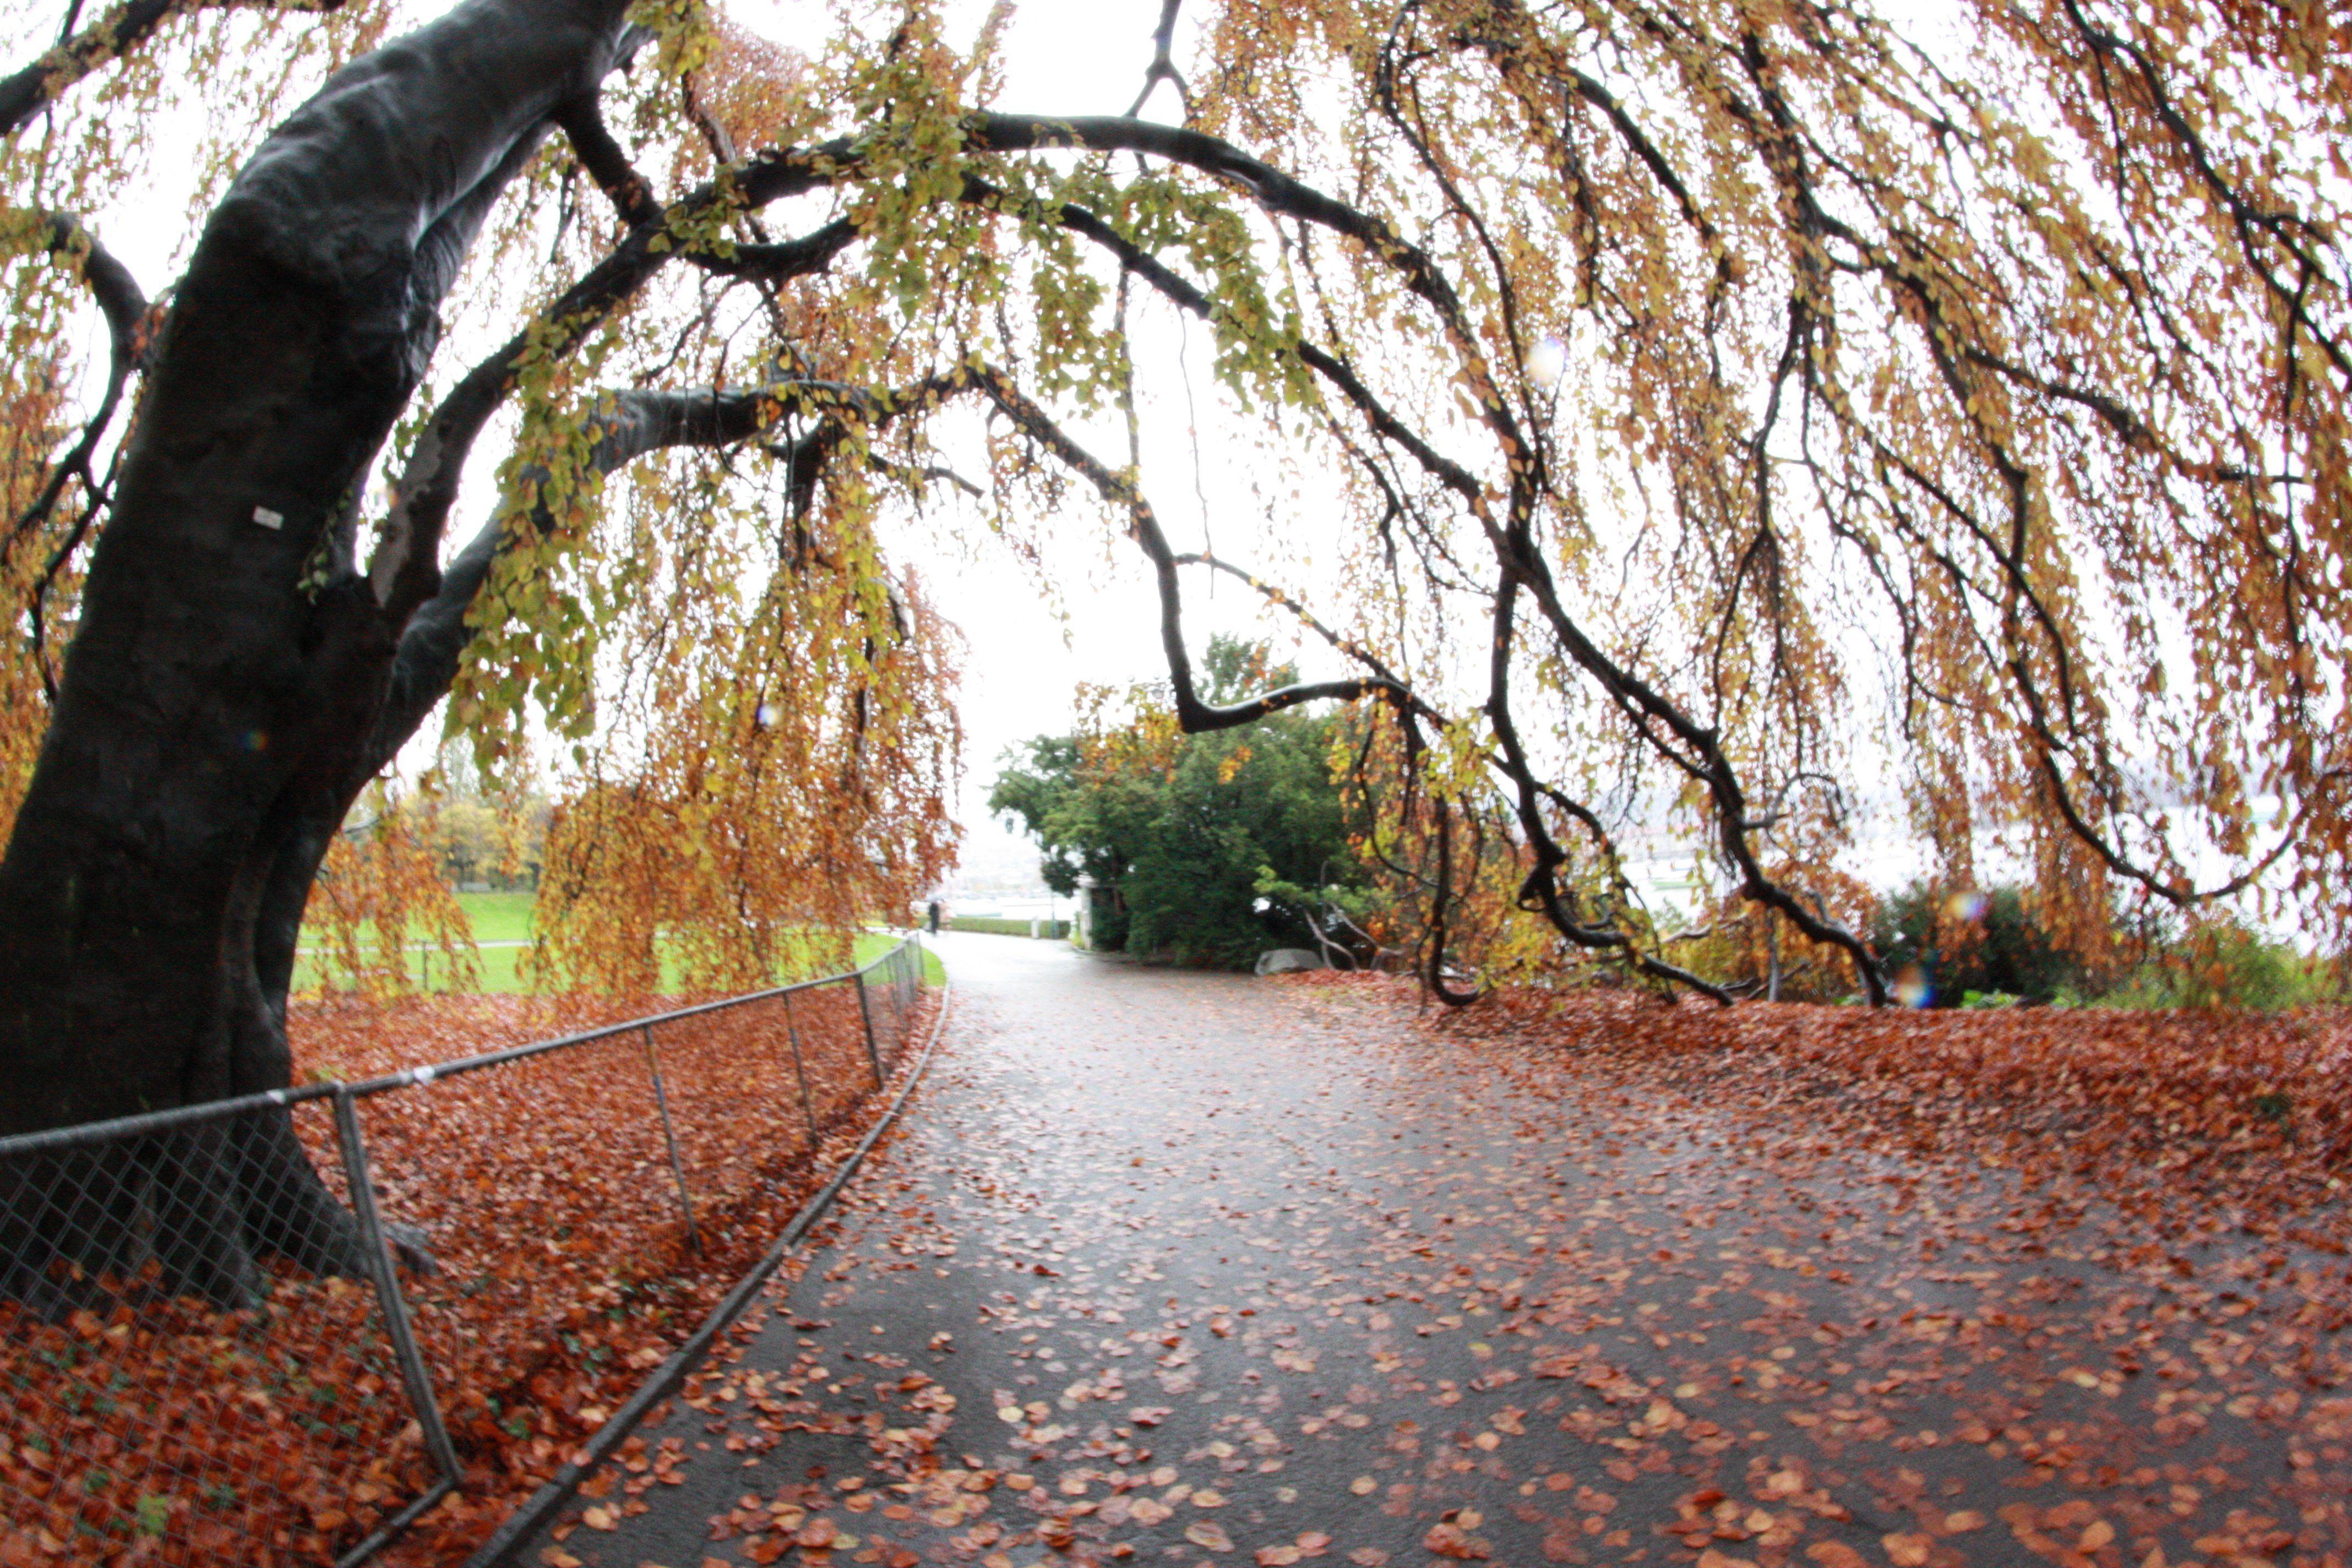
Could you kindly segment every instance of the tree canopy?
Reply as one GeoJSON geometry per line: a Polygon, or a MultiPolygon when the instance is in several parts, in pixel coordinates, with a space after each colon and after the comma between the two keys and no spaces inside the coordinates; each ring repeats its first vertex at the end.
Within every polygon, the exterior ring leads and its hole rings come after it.
{"type": "MultiPolygon", "coordinates": [[[[827,37],[769,40],[697,1],[470,0],[434,21],[378,3],[124,5],[16,31],[24,66],[0,86],[9,322],[1,575],[13,619],[0,673],[0,935],[59,997],[133,960],[55,903],[68,883],[116,921],[157,875],[186,909],[142,963],[215,952],[256,900],[278,931],[357,794],[436,708],[493,763],[536,721],[572,748],[549,873],[624,944],[578,962],[626,971],[679,886],[714,982],[758,969],[766,932],[893,903],[944,855],[954,658],[918,582],[875,542],[885,519],[962,503],[1055,570],[1080,518],[1139,549],[1156,584],[1176,721],[1197,733],[1333,698],[1378,710],[1351,766],[1431,978],[1588,954],[1683,982],[1628,877],[1629,836],[1703,843],[1719,889],[1885,990],[1844,855],[1865,807],[1892,806],[1959,886],[1994,839],[2032,868],[2039,920],[2063,942],[2094,942],[2117,903],[2261,899],[2339,939],[2352,904],[2344,412],[2352,373],[2341,233],[2352,22],[2285,1],[1980,0],[1930,18],[1822,0],[1238,0],[1160,7],[1156,54],[1102,102],[1003,103],[1001,12],[970,30],[925,0],[842,7],[827,37]],[[1152,500],[1181,480],[1142,464],[1138,410],[1181,373],[1148,353],[1147,317],[1206,333],[1218,399],[1263,431],[1265,515],[1192,549],[1152,500]],[[1194,678],[1184,584],[1220,573],[1265,599],[1333,674],[1225,700],[1194,678]],[[194,126],[181,280],[134,278],[86,216],[162,178],[166,146],[194,126]],[[161,825],[69,804],[103,773],[161,825]],[[979,467],[959,471],[958,419],[982,421],[979,467]],[[118,774],[105,746],[186,760],[118,774]],[[265,721],[258,693],[333,724],[265,721]],[[85,300],[107,330],[82,353],[85,300]]],[[[210,976],[149,1001],[34,1007],[24,1028],[131,1032],[221,993],[210,976]]]]}
{"type": "MultiPolygon", "coordinates": [[[[1181,962],[1244,968],[1270,945],[1325,946],[1356,957],[1367,941],[1354,925],[1363,908],[1367,868],[1350,834],[1331,754],[1339,724],[1332,716],[1281,711],[1249,726],[1184,737],[1155,692],[1081,692],[1089,722],[1078,733],[1034,738],[1005,763],[987,797],[990,810],[1016,818],[1042,845],[1044,879],[1058,893],[1076,893],[1084,876],[1103,891],[1094,920],[1098,944],[1144,954],[1166,952],[1181,962]]],[[[1203,700],[1217,705],[1297,681],[1297,670],[1270,661],[1264,647],[1218,636],[1203,650],[1203,700]]]]}

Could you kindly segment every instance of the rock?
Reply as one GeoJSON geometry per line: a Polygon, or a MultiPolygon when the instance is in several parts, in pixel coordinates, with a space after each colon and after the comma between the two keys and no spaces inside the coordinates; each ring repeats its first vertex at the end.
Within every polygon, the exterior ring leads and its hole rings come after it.
{"type": "Polygon", "coordinates": [[[1257,975],[1262,976],[1322,969],[1326,966],[1320,957],[1313,952],[1296,948],[1276,948],[1261,953],[1255,963],[1255,971],[1257,975]]]}

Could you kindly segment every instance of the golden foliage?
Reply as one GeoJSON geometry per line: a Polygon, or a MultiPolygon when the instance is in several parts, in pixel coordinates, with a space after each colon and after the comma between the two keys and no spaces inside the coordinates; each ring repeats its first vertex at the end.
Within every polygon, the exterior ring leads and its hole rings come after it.
{"type": "Polygon", "coordinates": [[[415,994],[419,977],[408,955],[419,943],[439,955],[456,990],[475,989],[481,977],[470,922],[432,848],[431,805],[414,803],[394,782],[382,781],[371,786],[343,832],[338,834],[313,884],[303,926],[319,986],[331,992],[341,988],[372,1003],[415,994]]]}
{"type": "MultiPolygon", "coordinates": [[[[1540,969],[1579,949],[1660,973],[1638,863],[1696,849],[1760,917],[1860,958],[1854,856],[1869,832],[1918,835],[1943,882],[1965,886],[1987,856],[2027,868],[2046,924],[2093,947],[2120,902],[2196,908],[2217,900],[2343,937],[2352,910],[2352,305],[2344,206],[2348,34],[2310,7],[1982,0],[1949,15],[1886,16],[1805,0],[1223,0],[1191,80],[1182,133],[1139,121],[1032,121],[992,112],[1003,76],[995,21],[969,52],[936,5],[845,8],[806,56],[694,6],[649,7],[654,66],[606,90],[608,116],[671,202],[663,254],[681,259],[586,315],[552,308],[626,233],[559,139],[541,153],[486,236],[450,305],[450,339],[499,341],[521,320],[512,393],[522,437],[502,468],[504,550],[470,623],[479,633],[450,708],[456,728],[511,754],[536,725],[575,743],[562,837],[576,884],[553,931],[569,973],[646,982],[653,931],[714,931],[729,907],[765,935],[686,939],[695,973],[766,973],[777,931],[830,919],[939,863],[946,663],[886,671],[877,637],[892,573],[871,542],[925,506],[951,441],[933,416],[984,398],[988,526],[1059,567],[1050,519],[1092,514],[1182,570],[1143,496],[1142,311],[1167,310],[1206,328],[1229,420],[1253,420],[1299,500],[1276,504],[1256,546],[1295,567],[1320,552],[1326,618],[1243,572],[1277,609],[1297,612],[1402,722],[1361,745],[1362,786],[1387,824],[1366,846],[1423,902],[1424,959],[1462,972],[1540,969]],[[608,486],[595,461],[597,419],[617,385],[775,388],[775,416],[738,452],[646,459],[608,486]],[[747,279],[730,260],[829,222],[854,226],[833,270],[747,279]],[[776,847],[818,890],[744,892],[752,847],[776,847]],[[1122,464],[1092,458],[1078,439],[1100,420],[1126,426],[1122,464]],[[745,192],[789,170],[795,195],[763,211],[745,192]],[[601,956],[564,946],[590,928],[627,933],[601,956]],[[833,850],[803,842],[805,821],[841,821],[833,850]],[[865,753],[845,714],[877,704],[865,753]]],[[[144,107],[202,100],[224,149],[248,146],[300,82],[378,23],[193,20],[104,80],[144,107]],[[249,46],[223,83],[189,87],[172,74],[233,35],[249,46]]],[[[59,143],[13,145],[12,186],[76,197],[129,174],[147,154],[100,146],[77,108],[59,143]]],[[[59,268],[13,263],[9,374],[54,360],[72,292],[59,268]]],[[[441,365],[394,442],[402,460],[458,368],[441,365]]]]}

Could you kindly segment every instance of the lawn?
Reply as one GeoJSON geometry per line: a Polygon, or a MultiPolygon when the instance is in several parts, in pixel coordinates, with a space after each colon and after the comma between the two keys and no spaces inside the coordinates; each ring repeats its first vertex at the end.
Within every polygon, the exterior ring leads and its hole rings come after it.
{"type": "MultiPolygon", "coordinates": [[[[517,965],[530,941],[533,895],[527,892],[463,893],[457,896],[471,924],[477,944],[481,992],[488,994],[528,994],[532,988],[517,976],[517,965]]],[[[411,971],[426,991],[446,992],[452,989],[446,959],[435,948],[418,948],[413,942],[409,956],[411,971]]],[[[886,932],[870,931],[856,937],[854,957],[862,965],[886,954],[898,939],[886,932]]],[[[299,943],[305,953],[298,962],[293,985],[298,992],[316,987],[320,975],[308,952],[318,944],[307,927],[299,943]]],[[[944,984],[944,971],[936,953],[925,952],[925,984],[935,986],[944,984]]]]}

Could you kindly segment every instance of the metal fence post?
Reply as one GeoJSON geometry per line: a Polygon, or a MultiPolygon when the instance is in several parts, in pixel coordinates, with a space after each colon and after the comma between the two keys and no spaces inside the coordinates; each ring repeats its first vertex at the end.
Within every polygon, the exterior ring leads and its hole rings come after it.
{"type": "Polygon", "coordinates": [[[880,1087],[886,1080],[877,1047],[870,1007],[863,971],[853,973],[869,1058],[877,1087],[880,1087]]]}
{"type": "Polygon", "coordinates": [[[884,1069],[885,1075],[895,1068],[897,1062],[896,1044],[901,1033],[897,998],[895,950],[877,963],[876,973],[880,982],[876,998],[885,1016],[876,1030],[877,1054],[887,1059],[888,1065],[884,1069]],[[885,1038],[892,1043],[887,1050],[882,1049],[881,1043],[885,1038]]]}
{"type": "Polygon", "coordinates": [[[647,1024],[641,1028],[669,1161],[680,1199],[688,1244],[698,1253],[703,1250],[691,1205],[690,1196],[675,1134],[651,1025],[647,1024]]]}
{"type": "Polygon", "coordinates": [[[353,1214],[359,1225],[383,1319],[427,1450],[446,1479],[454,1486],[461,1479],[462,1470],[431,1385],[429,1373],[419,1349],[376,1205],[372,1176],[352,1092],[345,1087],[334,1094],[334,1118],[353,1214]]]}
{"type": "Polygon", "coordinates": [[[898,1049],[902,1056],[909,1042],[914,1011],[918,999],[921,949],[919,937],[910,936],[898,952],[897,976],[899,1003],[898,1049]]]}
{"type": "Polygon", "coordinates": [[[786,992],[782,998],[786,1015],[788,1037],[812,1144],[815,1143],[817,1137],[817,1123],[803,1058],[793,1011],[791,992],[786,992]]]}

